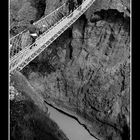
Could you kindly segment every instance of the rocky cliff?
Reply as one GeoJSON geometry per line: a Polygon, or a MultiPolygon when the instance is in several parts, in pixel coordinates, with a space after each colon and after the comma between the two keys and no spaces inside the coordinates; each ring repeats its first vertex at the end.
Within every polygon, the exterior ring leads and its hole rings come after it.
{"type": "Polygon", "coordinates": [[[56,123],[50,118],[50,113],[48,113],[48,108],[45,104],[43,98],[35,91],[34,90],[28,81],[20,72],[17,72],[13,74],[15,76],[11,75],[10,79],[11,83],[10,88],[10,139],[13,140],[49,140],[68,140],[67,136],[66,136],[56,123]]]}
{"type": "Polygon", "coordinates": [[[33,0],[10,0],[10,33],[11,37],[14,36],[27,28],[30,23],[31,20],[35,22],[44,16],[52,12],[53,11],[62,4],[65,0],[33,0]]]}
{"type": "MultiPolygon", "coordinates": [[[[76,116],[82,118],[82,122],[86,125],[90,132],[97,135],[104,140],[128,140],[130,136],[130,11],[129,2],[123,1],[96,0],[96,2],[67,30],[43,52],[27,66],[22,71],[36,91],[42,94],[45,100],[53,104],[58,107],[71,111],[76,116]]],[[[55,0],[54,3],[59,1],[55,0]]]]}
{"type": "Polygon", "coordinates": [[[25,99],[23,100],[17,100],[13,99],[15,100],[10,100],[10,139],[13,140],[35,140],[68,140],[68,139],[62,131],[63,130],[60,130],[57,124],[49,118],[49,115],[45,113],[40,111],[34,103],[30,100],[25,99]]]}

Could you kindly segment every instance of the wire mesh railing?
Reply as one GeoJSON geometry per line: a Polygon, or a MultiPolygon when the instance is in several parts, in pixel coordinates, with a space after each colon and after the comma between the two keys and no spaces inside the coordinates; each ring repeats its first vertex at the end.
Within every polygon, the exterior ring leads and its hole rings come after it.
{"type": "MultiPolygon", "coordinates": [[[[12,46],[10,48],[10,59],[14,58],[18,53],[27,47],[32,44],[32,39],[28,30],[24,30],[26,31],[23,31],[14,37],[10,39],[10,45],[8,46],[12,46]]],[[[57,16],[61,14],[60,13],[63,15],[64,14],[66,9],[65,4],[64,2],[64,4],[48,15],[36,22],[34,24],[35,27],[41,30],[42,28],[44,32],[45,31],[47,30],[57,22],[60,20],[60,16],[57,16]]]]}
{"type": "MultiPolygon", "coordinates": [[[[69,19],[66,12],[64,14],[62,11],[66,11],[64,10],[60,11],[62,12],[56,12],[52,17],[53,21],[54,19],[53,23],[54,23],[52,27],[51,27],[37,38],[35,42],[31,45],[22,50],[15,58],[10,60],[10,71],[18,70],[18,71],[22,69],[30,62],[36,57],[48,46],[59,36],[71,25],[89,8],[95,0],[85,0],[84,4],[81,5],[82,9],[80,11],[78,9],[79,8],[75,9],[75,13],[73,17],[69,19]],[[58,19],[56,18],[57,16],[59,17],[58,19]],[[77,12],[77,9],[78,11],[80,12],[77,12]],[[55,18],[53,18],[54,15],[55,18]],[[56,21],[59,20],[58,22],[56,21]],[[62,26],[61,24],[62,21],[62,26]],[[60,17],[60,21],[59,19],[60,17]],[[60,22],[60,26],[59,24],[60,22]]],[[[40,26],[41,25],[43,26],[42,22],[45,21],[46,23],[46,19],[44,17],[43,20],[40,21],[41,24],[37,24],[40,26]]],[[[73,16],[73,13],[72,14],[73,16]]]]}

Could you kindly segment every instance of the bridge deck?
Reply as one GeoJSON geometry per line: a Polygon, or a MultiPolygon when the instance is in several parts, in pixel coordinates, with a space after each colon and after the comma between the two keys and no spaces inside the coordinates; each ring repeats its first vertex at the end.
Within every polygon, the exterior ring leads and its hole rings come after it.
{"type": "Polygon", "coordinates": [[[75,10],[74,10],[73,14],[69,17],[64,16],[61,20],[60,20],[53,26],[48,30],[37,38],[35,43],[34,43],[30,46],[27,47],[20,52],[15,58],[10,60],[10,72],[15,71],[13,70],[18,70],[18,71],[22,69],[30,62],[36,57],[46,48],[59,36],[69,27],[92,5],[95,0],[85,0],[81,6],[81,10],[78,10],[78,8],[75,10]]]}

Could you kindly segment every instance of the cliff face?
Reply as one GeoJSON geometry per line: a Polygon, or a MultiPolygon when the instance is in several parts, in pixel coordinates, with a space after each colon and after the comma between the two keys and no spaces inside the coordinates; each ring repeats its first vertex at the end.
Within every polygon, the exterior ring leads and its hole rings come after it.
{"type": "MultiPolygon", "coordinates": [[[[67,0],[29,0],[10,0],[10,33],[11,37],[14,36],[22,31],[27,28],[27,27],[31,20],[36,21],[40,19],[42,17],[50,13],[60,6],[63,3],[67,1],[67,0]]],[[[114,1],[106,0],[96,0],[89,10],[88,9],[86,13],[87,19],[94,12],[103,9],[116,9],[120,11],[120,12],[124,12],[127,15],[129,15],[130,7],[129,1],[125,0],[112,0],[114,1]]]]}
{"type": "Polygon", "coordinates": [[[15,100],[11,100],[10,103],[10,139],[13,140],[33,140],[35,139],[40,140],[38,139],[44,140],[48,140],[46,139],[53,140],[68,140],[68,139],[63,132],[59,129],[58,125],[49,118],[49,115],[44,113],[39,110],[38,109],[32,101],[25,99],[27,100],[21,100],[19,101],[15,100]]]}
{"type": "MultiPolygon", "coordinates": [[[[109,0],[104,1],[100,0],[96,0],[96,2],[88,9],[84,15],[83,15],[66,31],[43,52],[27,66],[21,71],[28,79],[36,91],[42,94],[45,100],[53,103],[57,106],[65,108],[72,111],[78,116],[79,116],[89,123],[84,123],[90,131],[94,132],[105,140],[124,140],[129,139],[129,135],[130,123],[129,119],[130,107],[130,39],[130,30],[129,3],[125,1],[115,1],[110,2],[109,0]]],[[[45,12],[47,13],[48,9],[46,7],[45,12]]],[[[48,1],[49,4],[54,1],[48,1]]]]}
{"type": "Polygon", "coordinates": [[[117,10],[113,9],[95,11],[89,19],[84,15],[70,28],[66,31],[52,44],[23,70],[23,72],[28,78],[30,82],[38,92],[42,93],[45,99],[52,102],[57,106],[65,108],[72,111],[86,120],[93,126],[92,128],[87,125],[91,132],[95,132],[104,139],[122,140],[129,139],[129,117],[130,109],[129,94],[130,89],[129,85],[130,65],[130,42],[129,33],[130,35],[129,26],[129,17],[125,16],[117,10]]]}
{"type": "Polygon", "coordinates": [[[45,104],[43,98],[35,91],[34,90],[28,81],[20,72],[17,72],[13,74],[15,76],[11,75],[10,79],[11,83],[10,94],[10,139],[13,140],[49,140],[69,140],[66,136],[56,123],[50,118],[50,113],[48,112],[48,108],[45,104]]]}
{"type": "Polygon", "coordinates": [[[10,33],[11,37],[14,36],[27,28],[30,23],[31,19],[32,20],[35,22],[44,16],[50,14],[52,12],[66,1],[66,0],[33,0],[10,0],[10,33]]]}

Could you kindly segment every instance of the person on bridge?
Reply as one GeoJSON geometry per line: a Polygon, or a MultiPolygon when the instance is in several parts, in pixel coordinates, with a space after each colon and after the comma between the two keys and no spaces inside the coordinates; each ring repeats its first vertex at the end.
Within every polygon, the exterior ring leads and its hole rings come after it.
{"type": "Polygon", "coordinates": [[[81,6],[83,2],[83,0],[77,0],[77,7],[79,7],[78,10],[81,10],[81,6]]]}
{"type": "Polygon", "coordinates": [[[31,20],[29,26],[28,24],[27,30],[29,31],[30,35],[30,36],[32,39],[32,43],[34,43],[36,39],[40,34],[40,29],[39,29],[34,25],[33,24],[33,20],[31,20]]]}
{"type": "Polygon", "coordinates": [[[69,16],[71,14],[70,18],[73,14],[71,13],[73,12],[75,8],[75,4],[74,0],[68,0],[67,3],[68,4],[69,16]]]}

